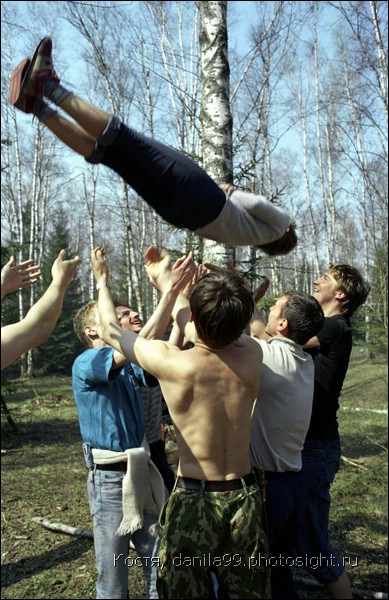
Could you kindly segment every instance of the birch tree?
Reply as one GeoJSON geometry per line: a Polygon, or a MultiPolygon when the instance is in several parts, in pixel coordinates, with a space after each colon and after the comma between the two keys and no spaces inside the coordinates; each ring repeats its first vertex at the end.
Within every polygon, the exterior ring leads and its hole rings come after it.
{"type": "MultiPolygon", "coordinates": [[[[199,2],[201,23],[200,32],[200,42],[202,73],[201,90],[201,143],[204,169],[220,184],[225,182],[232,183],[232,119],[229,100],[230,91],[229,86],[229,73],[227,27],[227,1],[221,1],[199,2]]],[[[234,252],[232,248],[227,249],[206,239],[204,246],[204,260],[216,264],[225,264],[227,258],[234,260],[234,252]]]]}

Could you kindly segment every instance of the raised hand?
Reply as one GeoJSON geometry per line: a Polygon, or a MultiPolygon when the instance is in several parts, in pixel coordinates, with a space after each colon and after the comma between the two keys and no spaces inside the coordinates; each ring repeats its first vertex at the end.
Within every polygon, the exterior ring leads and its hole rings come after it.
{"type": "Polygon", "coordinates": [[[266,278],[264,280],[253,293],[254,302],[257,303],[265,294],[270,284],[270,279],[266,278]]]}
{"type": "Polygon", "coordinates": [[[97,284],[107,283],[109,278],[109,269],[108,264],[105,258],[105,247],[99,246],[92,250],[91,257],[91,261],[90,265],[97,284]]]}
{"type": "Polygon", "coordinates": [[[144,252],[145,269],[151,283],[158,291],[163,292],[169,282],[171,267],[171,256],[165,251],[159,251],[155,246],[151,246],[144,252]]]}
{"type": "Polygon", "coordinates": [[[51,272],[52,276],[54,282],[67,287],[72,280],[77,270],[80,260],[79,256],[76,256],[72,259],[66,259],[67,252],[63,248],[59,253],[58,257],[54,262],[52,266],[51,272]]]}
{"type": "Polygon", "coordinates": [[[15,262],[15,258],[13,255],[1,271],[1,287],[2,297],[7,294],[15,291],[21,288],[29,286],[37,282],[41,274],[40,266],[34,264],[33,258],[17,264],[15,262]]]}
{"type": "Polygon", "coordinates": [[[182,290],[188,285],[196,274],[197,269],[194,261],[192,251],[190,251],[188,255],[180,257],[174,264],[170,272],[169,282],[173,289],[177,289],[182,290]]]}

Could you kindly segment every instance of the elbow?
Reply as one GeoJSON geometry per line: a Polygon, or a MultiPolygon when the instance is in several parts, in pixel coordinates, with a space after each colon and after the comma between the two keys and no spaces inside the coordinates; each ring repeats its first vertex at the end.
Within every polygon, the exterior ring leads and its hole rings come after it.
{"type": "Polygon", "coordinates": [[[109,327],[101,325],[102,333],[102,338],[104,342],[109,344],[110,342],[110,336],[109,327]]]}
{"type": "Polygon", "coordinates": [[[35,338],[33,341],[33,347],[46,343],[49,339],[54,329],[56,324],[52,325],[51,323],[50,325],[42,323],[41,326],[36,328],[35,331],[35,338]]]}

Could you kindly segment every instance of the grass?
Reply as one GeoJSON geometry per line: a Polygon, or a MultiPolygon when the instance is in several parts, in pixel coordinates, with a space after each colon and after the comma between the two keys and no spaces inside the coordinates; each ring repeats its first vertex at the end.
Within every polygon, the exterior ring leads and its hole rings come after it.
{"type": "MultiPolygon", "coordinates": [[[[31,520],[34,516],[89,530],[91,523],[86,492],[86,470],[83,460],[78,422],[69,377],[15,381],[10,396],[3,390],[11,414],[19,429],[19,433],[14,432],[6,418],[2,418],[2,448],[7,451],[2,456],[2,598],[95,598],[95,573],[93,544],[90,539],[51,532],[31,520]]],[[[339,415],[344,461],[332,489],[331,539],[335,548],[349,558],[352,566],[348,569],[353,587],[367,592],[358,596],[369,598],[372,592],[387,592],[387,412],[387,385],[386,361],[375,359],[368,362],[352,364],[346,378],[339,415]]],[[[129,598],[144,598],[145,586],[141,569],[134,567],[129,570],[129,598]]],[[[329,598],[323,589],[300,583],[298,588],[301,598],[329,598]]]]}

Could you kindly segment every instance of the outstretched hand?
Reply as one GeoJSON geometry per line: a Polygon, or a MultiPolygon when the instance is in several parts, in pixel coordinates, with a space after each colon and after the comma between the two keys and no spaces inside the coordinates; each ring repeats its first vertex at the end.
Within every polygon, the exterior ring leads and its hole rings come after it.
{"type": "Polygon", "coordinates": [[[167,252],[162,250],[161,253],[155,246],[151,246],[144,252],[145,269],[150,281],[155,288],[162,293],[169,281],[171,266],[171,257],[167,252]]]}
{"type": "Polygon", "coordinates": [[[266,278],[256,289],[253,293],[254,302],[257,303],[265,294],[270,284],[270,279],[266,278]]]}
{"type": "Polygon", "coordinates": [[[193,259],[193,254],[191,250],[188,255],[180,257],[174,264],[172,268],[170,273],[169,282],[173,289],[179,289],[181,292],[191,282],[196,275],[197,269],[196,265],[193,259]]]}
{"type": "Polygon", "coordinates": [[[69,259],[65,260],[67,253],[65,249],[62,249],[54,262],[52,266],[51,272],[53,281],[59,284],[67,287],[72,280],[77,270],[80,260],[79,256],[75,256],[73,259],[69,259]]]}
{"type": "Polygon", "coordinates": [[[34,264],[33,258],[17,264],[15,262],[15,258],[13,255],[1,271],[1,280],[2,296],[15,291],[19,289],[36,283],[41,275],[41,271],[39,266],[34,264]]]}
{"type": "Polygon", "coordinates": [[[90,266],[97,284],[107,283],[109,278],[109,269],[108,264],[105,258],[105,248],[102,246],[98,246],[92,250],[91,257],[91,261],[90,266]]]}

